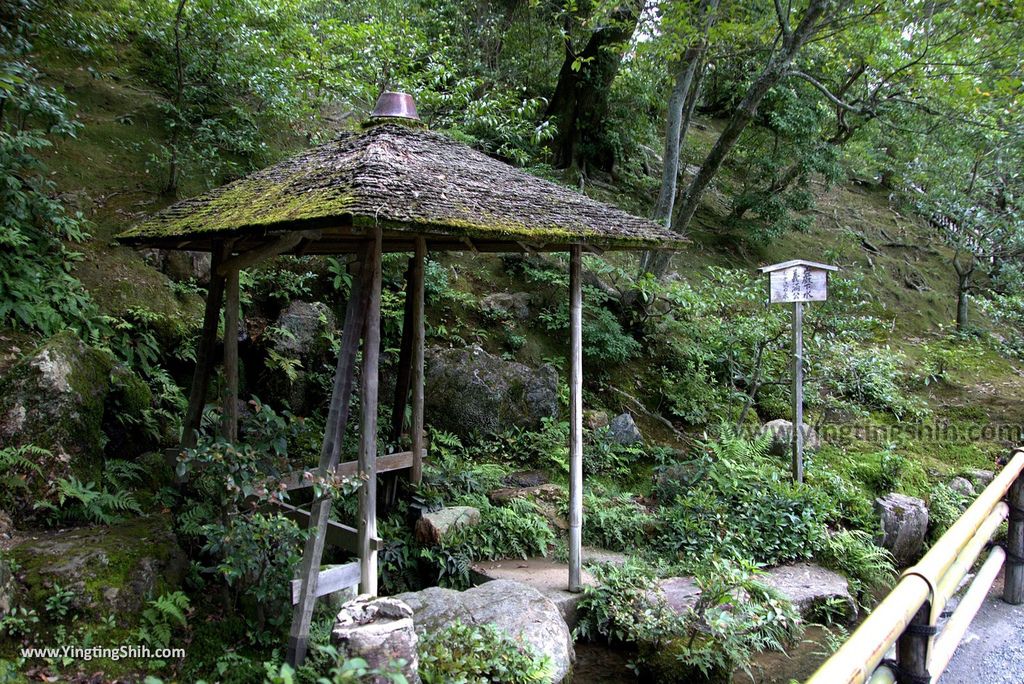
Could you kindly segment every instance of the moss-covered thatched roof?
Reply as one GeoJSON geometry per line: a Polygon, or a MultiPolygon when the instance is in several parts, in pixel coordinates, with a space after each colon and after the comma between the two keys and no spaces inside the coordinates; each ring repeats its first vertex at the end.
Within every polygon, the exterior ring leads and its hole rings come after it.
{"type": "Polygon", "coordinates": [[[350,252],[376,224],[384,230],[385,249],[408,249],[415,235],[426,235],[430,249],[520,250],[524,245],[537,249],[555,249],[578,243],[604,249],[677,247],[683,238],[655,224],[504,163],[438,133],[387,123],[342,137],[202,195],[176,203],[117,237],[128,244],[197,250],[210,249],[216,239],[235,237],[252,247],[286,231],[319,230],[298,249],[304,253],[350,252]]]}

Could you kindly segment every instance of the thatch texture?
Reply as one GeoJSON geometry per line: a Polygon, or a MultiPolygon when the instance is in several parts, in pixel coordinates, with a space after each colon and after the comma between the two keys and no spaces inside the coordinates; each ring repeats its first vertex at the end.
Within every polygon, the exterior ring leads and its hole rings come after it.
{"type": "Polygon", "coordinates": [[[506,244],[547,248],[579,242],[601,248],[677,247],[683,238],[650,222],[499,161],[441,134],[394,124],[379,124],[360,133],[350,134],[207,193],[175,204],[119,236],[127,244],[203,249],[219,237],[255,238],[285,230],[323,229],[325,237],[306,248],[306,252],[344,251],[345,238],[365,233],[365,229],[379,224],[394,241],[421,233],[441,247],[455,240],[481,240],[492,248],[506,244]]]}

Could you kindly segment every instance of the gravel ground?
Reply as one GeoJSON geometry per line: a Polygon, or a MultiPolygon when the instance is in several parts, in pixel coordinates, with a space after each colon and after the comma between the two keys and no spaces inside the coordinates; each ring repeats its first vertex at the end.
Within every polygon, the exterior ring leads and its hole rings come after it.
{"type": "Polygon", "coordinates": [[[941,684],[1024,684],[1024,605],[1012,606],[1002,602],[1002,575],[995,583],[988,597],[966,633],[949,666],[940,679],[941,684]]]}

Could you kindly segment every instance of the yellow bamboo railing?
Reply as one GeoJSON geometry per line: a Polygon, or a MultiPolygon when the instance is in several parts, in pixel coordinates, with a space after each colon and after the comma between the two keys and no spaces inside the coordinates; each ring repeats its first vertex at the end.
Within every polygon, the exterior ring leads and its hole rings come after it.
{"type": "Polygon", "coordinates": [[[841,647],[807,680],[806,684],[904,684],[938,680],[1004,564],[1008,570],[1004,584],[1004,601],[1019,605],[1024,598],[1024,450],[1018,449],[1009,462],[964,513],[932,547],[916,565],[906,570],[896,585],[841,647]],[[1006,549],[993,547],[957,608],[940,633],[936,633],[937,622],[947,602],[987,545],[995,531],[1008,516],[1010,520],[1006,549]],[[886,658],[895,648],[895,659],[886,658]]]}

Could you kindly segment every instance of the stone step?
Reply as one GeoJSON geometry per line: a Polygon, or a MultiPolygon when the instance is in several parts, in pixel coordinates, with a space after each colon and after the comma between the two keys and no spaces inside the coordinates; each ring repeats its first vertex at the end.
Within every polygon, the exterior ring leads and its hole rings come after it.
{"type": "MultiPolygon", "coordinates": [[[[499,579],[513,580],[535,588],[555,603],[570,629],[574,628],[577,622],[577,605],[583,594],[568,592],[568,565],[548,558],[532,558],[528,559],[510,559],[475,563],[472,567],[473,581],[477,584],[499,579]]],[[[620,553],[593,547],[582,547],[583,564],[602,563],[610,563],[620,565],[625,562],[626,556],[620,553]]],[[[583,568],[581,574],[583,586],[596,586],[597,582],[589,571],[583,568]]]]}

